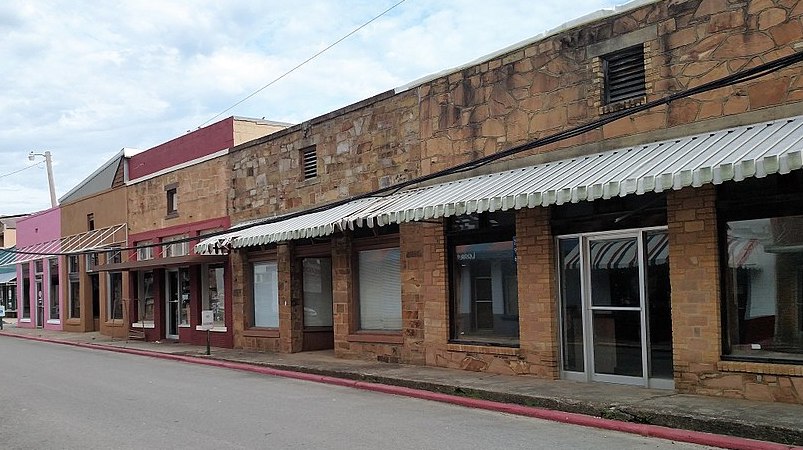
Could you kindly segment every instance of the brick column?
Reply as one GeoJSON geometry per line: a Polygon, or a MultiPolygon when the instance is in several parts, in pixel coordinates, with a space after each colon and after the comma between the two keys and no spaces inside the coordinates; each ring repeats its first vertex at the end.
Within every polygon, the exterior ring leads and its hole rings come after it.
{"type": "Polygon", "coordinates": [[[295,266],[292,246],[291,242],[277,245],[277,253],[279,312],[280,351],[286,353],[301,352],[303,339],[303,308],[301,298],[293,295],[294,280],[300,280],[300,274],[295,266]]]}
{"type": "Polygon", "coordinates": [[[667,196],[667,211],[669,246],[674,370],[676,387],[679,391],[690,392],[698,385],[705,373],[714,373],[721,353],[720,297],[717,224],[715,205],[715,190],[713,185],[707,185],[700,188],[686,188],[679,191],[670,191],[667,196]]]}
{"type": "Polygon", "coordinates": [[[352,313],[354,305],[353,298],[352,260],[351,241],[349,236],[333,238],[331,247],[333,278],[333,323],[335,356],[344,357],[349,354],[350,347],[347,337],[351,331],[353,318],[352,313]]]}
{"type": "Polygon", "coordinates": [[[518,280],[519,313],[521,354],[529,364],[529,372],[540,377],[554,379],[559,377],[558,362],[559,347],[558,334],[558,312],[555,285],[555,270],[554,241],[550,227],[550,210],[546,208],[521,209],[516,215],[516,245],[518,280]]]}
{"type": "Polygon", "coordinates": [[[231,303],[225,307],[232,309],[231,311],[234,345],[235,348],[243,348],[245,344],[243,333],[248,320],[246,308],[246,299],[250,290],[249,284],[250,274],[247,255],[245,251],[232,251],[229,256],[231,271],[231,303]]]}
{"type": "Polygon", "coordinates": [[[448,336],[446,308],[448,304],[448,295],[446,285],[447,274],[445,240],[442,223],[418,223],[401,224],[400,229],[402,311],[404,346],[402,350],[402,362],[414,364],[425,364],[427,350],[430,345],[443,345],[447,342],[448,336]],[[434,342],[427,338],[430,331],[438,337],[434,342]],[[440,320],[432,320],[430,307],[435,309],[434,313],[440,320]]]}

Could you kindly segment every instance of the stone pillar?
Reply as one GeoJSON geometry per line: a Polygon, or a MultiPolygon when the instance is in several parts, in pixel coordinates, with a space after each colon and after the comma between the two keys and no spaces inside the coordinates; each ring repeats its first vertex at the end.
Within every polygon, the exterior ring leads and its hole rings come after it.
{"type": "Polygon", "coordinates": [[[402,224],[400,230],[402,317],[404,344],[402,351],[402,362],[414,364],[425,364],[427,350],[430,345],[444,345],[448,338],[448,328],[446,320],[448,308],[448,293],[446,283],[447,275],[445,240],[442,223],[428,223],[419,222],[402,224]],[[427,338],[431,328],[438,337],[435,342],[430,342],[427,338]],[[435,315],[442,320],[430,320],[430,304],[435,310],[435,315]]]}
{"type": "Polygon", "coordinates": [[[301,352],[303,340],[303,308],[301,296],[294,295],[294,285],[300,283],[301,275],[294,260],[292,242],[277,245],[277,263],[279,284],[278,288],[279,304],[280,351],[285,353],[301,352]]]}
{"type": "Polygon", "coordinates": [[[236,348],[244,348],[244,331],[250,318],[248,316],[246,309],[246,298],[250,291],[249,282],[251,275],[249,268],[247,253],[244,251],[231,251],[229,257],[231,272],[231,302],[225,307],[231,310],[234,346],[236,348]]]}
{"type": "Polygon", "coordinates": [[[543,378],[554,379],[559,377],[558,362],[559,348],[558,331],[558,312],[555,285],[556,280],[555,269],[554,242],[550,226],[550,210],[546,208],[521,209],[516,215],[516,246],[518,281],[520,340],[521,354],[529,365],[528,372],[543,378]]]}
{"type": "Polygon", "coordinates": [[[354,318],[353,314],[354,303],[351,240],[350,236],[340,236],[332,239],[331,253],[332,257],[333,283],[333,323],[335,356],[344,357],[349,353],[350,347],[347,339],[352,330],[354,318]]]}
{"type": "Polygon", "coordinates": [[[716,371],[721,352],[720,285],[718,241],[714,185],[708,185],[698,188],[686,188],[679,191],[670,191],[667,195],[667,211],[671,294],[674,373],[676,389],[683,392],[691,392],[699,385],[701,378],[716,371]]]}

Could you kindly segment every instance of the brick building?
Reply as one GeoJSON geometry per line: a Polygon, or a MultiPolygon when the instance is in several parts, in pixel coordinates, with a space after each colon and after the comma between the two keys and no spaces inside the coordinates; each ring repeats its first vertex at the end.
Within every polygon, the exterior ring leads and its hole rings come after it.
{"type": "Polygon", "coordinates": [[[619,9],[588,16],[445,75],[426,78],[232,149],[228,154],[229,214],[236,228],[197,245],[199,253],[229,254],[232,271],[234,347],[289,352],[333,347],[336,356],[429,365],[459,369],[677,389],[682,392],[803,403],[803,176],[800,169],[803,144],[803,77],[796,57],[803,49],[803,3],[795,1],[674,0],[633,2],[619,9]],[[782,63],[730,85],[721,81],[773,61],[782,63]],[[693,95],[680,93],[720,81],[693,95]]]}
{"type": "Polygon", "coordinates": [[[97,268],[102,273],[122,273],[132,281],[127,289],[126,321],[136,334],[150,341],[169,339],[191,343],[204,343],[207,335],[199,329],[202,310],[214,310],[215,321],[211,339],[213,346],[232,347],[229,288],[231,281],[226,258],[195,254],[192,245],[200,234],[226,229],[230,224],[227,212],[226,189],[227,184],[226,157],[230,147],[284,128],[286,124],[254,119],[230,117],[132,156],[129,162],[126,180],[126,195],[119,203],[128,210],[128,247],[138,249],[124,251],[119,260],[106,262],[97,268]]]}

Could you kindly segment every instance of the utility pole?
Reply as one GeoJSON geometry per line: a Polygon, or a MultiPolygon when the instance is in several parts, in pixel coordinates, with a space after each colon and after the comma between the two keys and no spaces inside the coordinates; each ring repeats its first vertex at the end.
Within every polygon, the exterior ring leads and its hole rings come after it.
{"type": "Polygon", "coordinates": [[[43,156],[45,160],[46,167],[48,179],[49,190],[51,202],[51,207],[57,206],[57,201],[55,191],[55,187],[52,166],[52,160],[50,151],[44,151],[44,153],[34,153],[32,150],[28,156],[29,161],[34,161],[35,156],[43,156]]]}

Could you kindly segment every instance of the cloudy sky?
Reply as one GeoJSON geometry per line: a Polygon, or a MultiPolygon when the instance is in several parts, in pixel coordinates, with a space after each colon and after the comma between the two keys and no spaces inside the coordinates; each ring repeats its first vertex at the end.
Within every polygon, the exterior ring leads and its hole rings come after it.
{"type": "Polygon", "coordinates": [[[54,0],[5,0],[0,3],[0,199],[0,215],[30,212],[50,207],[47,180],[41,156],[29,163],[27,153],[49,150],[53,154],[56,191],[59,198],[124,147],[146,149],[223,118],[234,115],[298,123],[435,72],[463,64],[597,10],[623,4],[625,0],[407,0],[315,59],[223,114],[217,115],[396,4],[400,0],[277,0],[265,1],[243,0],[110,0],[106,1],[54,0]]]}

